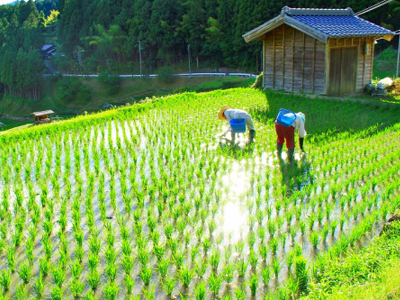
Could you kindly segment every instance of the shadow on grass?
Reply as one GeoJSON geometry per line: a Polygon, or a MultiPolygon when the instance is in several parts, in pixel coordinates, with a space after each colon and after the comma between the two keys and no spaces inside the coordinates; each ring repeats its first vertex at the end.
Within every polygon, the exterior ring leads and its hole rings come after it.
{"type": "Polygon", "coordinates": [[[312,99],[303,95],[295,94],[289,94],[266,91],[267,105],[263,108],[253,108],[249,112],[254,120],[272,126],[281,107],[296,112],[303,112],[306,117],[306,123],[305,125],[308,136],[306,140],[315,143],[322,141],[334,140],[340,133],[355,134],[367,131],[362,134],[369,136],[382,130],[399,122],[400,106],[394,105],[382,105],[382,102],[371,103],[355,102],[350,100],[342,99],[319,98],[318,96],[312,99]]]}

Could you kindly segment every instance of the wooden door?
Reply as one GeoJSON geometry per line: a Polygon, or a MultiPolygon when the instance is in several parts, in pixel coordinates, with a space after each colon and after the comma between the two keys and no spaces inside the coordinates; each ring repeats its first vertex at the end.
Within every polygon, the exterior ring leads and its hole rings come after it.
{"type": "Polygon", "coordinates": [[[330,67],[328,85],[328,95],[345,95],[349,94],[354,93],[356,88],[357,68],[357,52],[358,54],[357,47],[349,47],[345,48],[336,48],[330,49],[330,67]]]}

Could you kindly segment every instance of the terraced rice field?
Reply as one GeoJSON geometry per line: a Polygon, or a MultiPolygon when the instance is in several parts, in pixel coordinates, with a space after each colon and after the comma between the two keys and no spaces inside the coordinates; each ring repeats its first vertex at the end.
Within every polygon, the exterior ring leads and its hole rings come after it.
{"type": "Polygon", "coordinates": [[[397,108],[391,109],[278,94],[267,94],[251,89],[235,89],[201,94],[188,93],[153,100],[146,103],[7,134],[0,135],[0,282],[3,293],[0,299],[70,299],[77,297],[88,299],[247,299],[284,299],[302,294],[308,281],[317,276],[326,255],[338,255],[349,247],[360,247],[379,232],[383,221],[399,206],[400,134],[397,108]],[[308,135],[305,140],[306,153],[297,153],[293,164],[277,157],[274,119],[280,107],[305,112],[308,135]],[[227,125],[217,119],[217,110],[226,105],[247,110],[253,117],[257,132],[256,143],[246,146],[246,136],[240,138],[237,145],[222,143],[214,137],[227,125]]]}

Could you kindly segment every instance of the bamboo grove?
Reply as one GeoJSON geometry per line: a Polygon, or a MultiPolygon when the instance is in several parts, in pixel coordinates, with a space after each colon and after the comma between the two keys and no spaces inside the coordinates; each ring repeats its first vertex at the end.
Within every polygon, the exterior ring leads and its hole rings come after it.
{"type": "Polygon", "coordinates": [[[264,93],[250,89],[232,89],[199,94],[185,93],[73,119],[0,135],[2,150],[0,157],[0,273],[1,299],[69,299],[76,296],[91,299],[227,299],[292,299],[306,293],[308,283],[322,279],[326,257],[338,256],[349,248],[357,249],[378,233],[383,223],[400,204],[398,174],[400,159],[398,108],[392,108],[264,93]],[[297,156],[293,165],[277,158],[275,150],[276,140],[273,123],[279,106],[306,113],[307,134],[305,145],[306,155],[297,156]],[[214,137],[227,126],[217,119],[217,111],[225,105],[247,109],[254,118],[257,134],[255,145],[242,147],[222,144],[214,137]]]}

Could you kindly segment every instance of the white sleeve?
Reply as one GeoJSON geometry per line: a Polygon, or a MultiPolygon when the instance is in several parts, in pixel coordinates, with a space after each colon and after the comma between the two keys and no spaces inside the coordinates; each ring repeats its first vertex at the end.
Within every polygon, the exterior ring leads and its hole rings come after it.
{"type": "Polygon", "coordinates": [[[300,138],[305,138],[303,137],[307,134],[305,129],[305,125],[302,119],[301,118],[297,118],[296,121],[298,120],[299,121],[298,124],[298,129],[297,127],[299,135],[300,138]]]}

